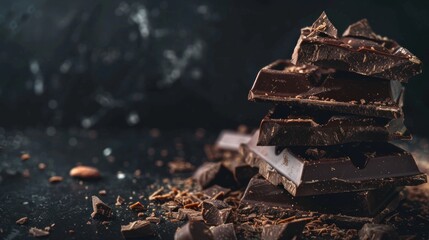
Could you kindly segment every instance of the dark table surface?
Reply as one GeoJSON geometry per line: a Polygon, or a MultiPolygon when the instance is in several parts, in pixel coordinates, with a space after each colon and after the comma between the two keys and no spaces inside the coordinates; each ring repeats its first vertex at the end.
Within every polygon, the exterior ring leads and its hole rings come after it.
{"type": "MultiPolygon", "coordinates": [[[[60,131],[50,128],[45,130],[5,131],[1,129],[0,136],[1,151],[0,175],[0,228],[4,231],[0,235],[0,239],[27,239],[29,227],[43,228],[55,224],[51,231],[50,239],[121,239],[120,226],[139,219],[136,213],[127,209],[127,204],[117,207],[113,207],[118,194],[130,202],[141,201],[145,206],[148,204],[147,197],[162,184],[162,179],[175,177],[182,178],[189,177],[191,173],[170,174],[167,166],[157,167],[154,162],[161,160],[166,163],[180,157],[198,166],[205,159],[204,144],[215,141],[218,133],[207,133],[203,130],[161,131],[158,136],[157,130],[98,131],[65,130],[60,131]],[[114,208],[115,219],[106,226],[90,218],[92,210],[91,195],[97,195],[110,206],[114,208]],[[95,181],[81,181],[69,177],[69,170],[79,163],[96,167],[101,171],[102,179],[95,181]],[[54,175],[63,176],[64,181],[54,184],[48,182],[49,177],[54,175]],[[25,216],[29,217],[29,222],[22,226],[16,225],[14,221],[25,216]],[[20,157],[22,152],[28,152],[32,158],[23,162],[20,157]],[[28,169],[31,174],[28,178],[22,176],[23,169],[28,169]],[[38,169],[38,163],[44,163],[48,166],[42,171],[38,169]],[[134,173],[137,168],[142,171],[141,177],[135,177],[134,173]],[[108,195],[102,196],[98,195],[99,190],[106,190],[108,195]],[[75,230],[74,234],[69,234],[68,230],[75,230]],[[150,154],[153,148],[156,154],[150,154]],[[144,196],[143,200],[138,198],[144,196]]],[[[156,228],[160,238],[171,239],[177,227],[183,224],[183,222],[172,223],[163,219],[156,228]]],[[[150,207],[145,212],[147,216],[152,212],[150,207]]]]}
{"type": "MultiPolygon", "coordinates": [[[[170,174],[167,166],[168,162],[181,157],[198,167],[205,159],[204,144],[213,143],[218,135],[218,131],[190,130],[158,131],[153,129],[137,130],[60,130],[52,128],[47,129],[5,130],[0,128],[0,230],[0,239],[29,239],[28,231],[30,227],[42,228],[55,224],[50,233],[50,239],[121,239],[120,226],[139,219],[136,213],[127,209],[127,204],[118,207],[114,206],[116,197],[120,195],[125,198],[127,203],[140,200],[148,209],[143,212],[148,216],[156,207],[148,203],[147,197],[160,186],[165,185],[162,179],[187,178],[192,173],[170,174]],[[91,219],[91,195],[97,195],[114,209],[115,218],[107,225],[91,219]],[[99,181],[81,181],[69,177],[69,170],[79,163],[96,167],[101,171],[102,177],[99,181]],[[48,178],[55,175],[64,176],[64,181],[55,184],[49,183],[48,178]],[[16,220],[25,216],[29,217],[29,222],[22,226],[15,224],[16,220]],[[30,153],[31,158],[25,162],[20,159],[22,152],[30,153]],[[30,171],[30,177],[23,177],[22,173],[26,168],[30,171]],[[46,163],[46,170],[39,170],[38,163],[46,163]],[[138,168],[143,172],[138,178],[133,174],[138,168]],[[107,190],[107,195],[101,196],[97,193],[101,190],[107,190]],[[163,162],[163,167],[155,164],[159,159],[163,162]],[[74,230],[74,234],[70,234],[68,230],[74,230]]],[[[171,239],[175,231],[183,222],[173,223],[161,218],[161,223],[155,226],[158,234],[157,238],[171,239]]],[[[419,141],[413,140],[411,150],[417,153],[417,159],[427,158],[428,145],[427,141],[419,141]]],[[[161,216],[157,206],[156,215],[161,216]]]]}

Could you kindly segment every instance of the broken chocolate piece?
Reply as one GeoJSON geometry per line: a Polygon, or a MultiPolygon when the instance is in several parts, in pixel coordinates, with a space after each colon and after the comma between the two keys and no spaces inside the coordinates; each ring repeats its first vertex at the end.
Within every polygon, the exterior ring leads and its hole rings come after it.
{"type": "Polygon", "coordinates": [[[393,227],[388,225],[382,224],[365,224],[358,234],[359,234],[359,239],[362,240],[395,240],[399,239],[398,233],[395,231],[393,227]]]}
{"type": "Polygon", "coordinates": [[[202,222],[197,221],[195,222],[189,222],[182,226],[177,229],[174,238],[176,240],[198,240],[202,239],[209,240],[213,240],[213,235],[207,225],[206,225],[202,222]]]}
{"type": "Polygon", "coordinates": [[[210,228],[211,231],[215,240],[237,240],[236,233],[235,235],[234,225],[231,223],[227,223],[229,224],[221,224],[221,225],[210,228]]]}
{"type": "Polygon", "coordinates": [[[305,226],[311,219],[312,218],[303,218],[305,219],[301,219],[293,220],[289,222],[277,225],[270,225],[264,226],[262,232],[261,239],[268,240],[286,240],[293,239],[293,237],[297,236],[302,233],[303,230],[305,226]]]}
{"type": "Polygon", "coordinates": [[[411,154],[406,151],[391,144],[383,142],[379,143],[367,143],[345,144],[337,146],[318,147],[327,153],[320,158],[314,160],[314,155],[307,155],[309,147],[296,147],[280,148],[272,146],[257,146],[259,132],[257,131],[248,144],[242,145],[242,151],[248,164],[255,167],[259,167],[259,173],[275,185],[281,184],[294,196],[303,196],[345,192],[370,190],[383,187],[394,186],[417,185],[426,182],[426,175],[420,172],[411,154]],[[272,175],[274,169],[278,174],[272,175]]]}
{"type": "Polygon", "coordinates": [[[292,62],[298,64],[311,64],[323,67],[335,68],[340,70],[354,72],[363,75],[405,82],[410,78],[422,72],[422,63],[418,58],[406,49],[402,47],[396,42],[385,37],[381,37],[374,33],[366,20],[362,20],[349,26],[341,38],[336,38],[329,34],[319,34],[318,29],[324,29],[326,24],[318,19],[311,27],[301,29],[301,35],[293,54],[292,58],[292,62]]]}
{"type": "Polygon", "coordinates": [[[142,238],[152,236],[156,234],[153,230],[149,221],[141,220],[136,220],[138,221],[131,222],[127,225],[121,225],[121,232],[123,236],[125,239],[142,238]]]}
{"type": "MultiPolygon", "coordinates": [[[[240,202],[240,208],[251,207],[253,212],[264,214],[270,214],[274,215],[278,214],[289,213],[289,215],[306,215],[310,212],[329,215],[328,219],[332,215],[341,214],[340,219],[345,222],[351,217],[357,217],[365,223],[373,221],[373,217],[375,217],[393,201],[398,197],[398,189],[394,188],[386,188],[368,191],[330,194],[312,196],[294,197],[283,188],[274,185],[265,179],[255,176],[250,182],[240,202]]],[[[336,222],[333,217],[332,222],[336,222]]]]}
{"type": "Polygon", "coordinates": [[[112,216],[112,211],[110,207],[108,206],[96,196],[92,196],[92,200],[93,212],[90,216],[94,219],[110,219],[112,216]]]}
{"type": "Polygon", "coordinates": [[[317,35],[325,35],[333,38],[337,38],[337,30],[334,26],[330,21],[327,16],[325,12],[322,12],[321,16],[315,21],[311,27],[311,33],[317,35]]]}
{"type": "Polygon", "coordinates": [[[260,127],[260,133],[258,141],[258,145],[265,146],[323,146],[341,144],[355,142],[372,142],[398,140],[410,140],[411,136],[403,123],[403,118],[394,119],[376,118],[352,115],[340,115],[336,113],[327,111],[322,111],[315,109],[310,110],[302,108],[278,105],[268,113],[268,114],[262,121],[260,127]]]}
{"type": "Polygon", "coordinates": [[[230,214],[232,209],[229,205],[222,201],[218,200],[204,200],[202,206],[202,215],[204,220],[206,224],[211,225],[218,225],[226,223],[230,214]]]}
{"type": "Polygon", "coordinates": [[[32,227],[29,230],[29,232],[30,236],[35,237],[42,237],[49,236],[49,231],[46,231],[38,228],[32,227]]]}
{"type": "Polygon", "coordinates": [[[231,172],[220,162],[206,162],[197,169],[193,176],[193,177],[202,188],[206,188],[211,186],[215,184],[225,187],[229,187],[234,184],[234,180],[231,172]]]}
{"type": "Polygon", "coordinates": [[[125,201],[125,199],[118,195],[116,199],[116,201],[115,205],[118,206],[122,205],[125,201]]]}
{"type": "Polygon", "coordinates": [[[336,71],[332,69],[324,69],[316,66],[308,65],[295,65],[287,60],[277,60],[260,70],[249,93],[248,99],[253,101],[257,100],[277,102],[294,106],[304,106],[308,108],[326,110],[345,113],[377,117],[394,118],[398,118],[402,116],[403,88],[399,82],[383,80],[373,78],[356,74],[336,71]]]}

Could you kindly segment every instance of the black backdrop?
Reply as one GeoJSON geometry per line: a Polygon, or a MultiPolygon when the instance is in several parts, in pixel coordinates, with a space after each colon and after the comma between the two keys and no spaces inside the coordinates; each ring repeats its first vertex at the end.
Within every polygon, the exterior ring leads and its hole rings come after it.
{"type": "MultiPolygon", "coordinates": [[[[214,128],[233,127],[240,123],[256,126],[267,110],[267,105],[247,102],[247,93],[259,68],[276,59],[290,57],[299,34],[299,29],[310,24],[325,10],[331,20],[341,33],[348,24],[367,17],[377,33],[391,37],[417,55],[425,63],[429,62],[429,1],[258,1],[204,0],[170,1],[52,0],[1,0],[0,8],[0,127],[68,127],[72,126],[93,127],[159,127],[163,128],[200,127],[214,128]]],[[[428,72],[410,80],[407,86],[406,99],[407,124],[413,133],[428,135],[429,129],[425,127],[429,115],[428,72]]]]}

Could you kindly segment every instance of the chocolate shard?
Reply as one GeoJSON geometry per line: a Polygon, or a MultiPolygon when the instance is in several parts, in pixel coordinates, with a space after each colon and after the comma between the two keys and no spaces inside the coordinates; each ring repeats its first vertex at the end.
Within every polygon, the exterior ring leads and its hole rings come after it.
{"type": "Polygon", "coordinates": [[[211,225],[218,225],[226,223],[230,214],[232,210],[230,206],[224,202],[219,200],[204,200],[202,204],[202,215],[204,220],[206,224],[211,225]]]}
{"type": "Polygon", "coordinates": [[[315,109],[328,110],[343,113],[388,118],[398,118],[402,116],[403,94],[404,88],[399,82],[395,81],[380,80],[376,78],[350,73],[321,68],[311,65],[299,64],[295,65],[288,60],[277,60],[260,70],[248,95],[248,99],[252,101],[267,101],[279,103],[287,105],[305,107],[311,109],[315,109]]]}
{"type": "Polygon", "coordinates": [[[327,16],[325,12],[322,12],[322,13],[319,17],[313,24],[311,27],[311,35],[323,35],[334,38],[337,38],[337,32],[338,32],[334,25],[331,23],[327,16]]]}
{"type": "Polygon", "coordinates": [[[33,237],[45,237],[50,235],[49,231],[45,231],[45,230],[33,227],[32,226],[29,230],[29,235],[33,237]]]}
{"type": "Polygon", "coordinates": [[[275,185],[282,185],[294,196],[303,196],[369,190],[385,187],[417,185],[427,182],[426,175],[420,172],[411,154],[406,151],[391,144],[383,142],[379,143],[366,143],[346,144],[335,146],[318,147],[318,151],[327,152],[318,158],[314,155],[311,147],[293,147],[283,148],[271,146],[257,146],[259,135],[258,130],[248,144],[242,145],[242,151],[248,164],[259,168],[259,173],[275,185]],[[272,174],[274,170],[276,174],[272,174]]]}
{"type": "Polygon", "coordinates": [[[248,182],[254,175],[258,173],[258,169],[250,166],[242,160],[241,154],[238,158],[228,159],[223,161],[223,165],[231,172],[235,181],[238,185],[239,186],[246,186],[248,182]]]}
{"type": "Polygon", "coordinates": [[[109,219],[113,216],[111,208],[108,206],[101,200],[96,196],[92,196],[92,200],[93,212],[90,216],[94,219],[101,219],[99,220],[105,219],[109,219]]]}
{"type": "Polygon", "coordinates": [[[197,169],[194,174],[193,177],[197,182],[203,189],[209,187],[213,185],[219,185],[223,187],[230,187],[235,185],[234,179],[232,173],[220,162],[206,162],[197,169]]]}
{"type": "Polygon", "coordinates": [[[296,236],[300,235],[302,232],[306,224],[309,222],[310,218],[305,218],[307,219],[299,219],[295,220],[285,223],[277,225],[270,225],[264,226],[262,232],[261,239],[268,240],[287,240],[292,239],[296,236]]]}
{"type": "Polygon", "coordinates": [[[202,222],[196,221],[194,222],[189,222],[177,229],[174,238],[176,240],[198,240],[202,239],[209,240],[214,240],[213,235],[207,225],[202,222]]]}
{"type": "Polygon", "coordinates": [[[363,224],[374,221],[386,208],[393,209],[391,203],[396,201],[400,194],[398,194],[399,189],[393,188],[388,188],[359,192],[352,192],[336,194],[329,194],[312,196],[294,197],[284,189],[271,183],[260,176],[256,176],[251,179],[247,188],[240,202],[240,209],[250,209],[250,212],[271,215],[278,217],[285,215],[290,216],[307,216],[317,214],[322,214],[324,220],[336,224],[353,223],[354,227],[362,227],[363,224]]]}
{"type": "Polygon", "coordinates": [[[365,224],[358,234],[360,240],[398,240],[399,238],[398,234],[394,229],[392,226],[381,224],[365,224]]]}
{"type": "Polygon", "coordinates": [[[154,236],[155,234],[154,230],[153,230],[149,221],[143,220],[138,220],[125,225],[121,225],[121,231],[122,235],[125,239],[146,238],[144,237],[154,236]]]}
{"type": "Polygon", "coordinates": [[[351,25],[344,34],[345,36],[336,39],[322,34],[316,34],[310,29],[324,28],[324,23],[317,20],[312,27],[303,28],[299,39],[292,56],[292,62],[296,64],[311,64],[323,67],[334,68],[340,70],[354,72],[363,75],[405,82],[410,78],[422,72],[422,63],[418,58],[406,49],[402,47],[396,42],[385,37],[381,37],[373,33],[366,20],[363,20],[351,25]]]}
{"type": "Polygon", "coordinates": [[[342,36],[345,37],[358,37],[375,40],[382,40],[382,37],[376,34],[372,29],[367,19],[363,19],[359,21],[350,25],[344,32],[342,36]]]}
{"type": "Polygon", "coordinates": [[[258,141],[258,145],[263,146],[324,146],[356,142],[375,142],[397,140],[410,140],[411,136],[407,130],[403,122],[403,118],[394,119],[378,118],[342,114],[314,109],[310,110],[303,108],[278,105],[270,111],[261,122],[260,127],[260,133],[258,141]]]}
{"type": "Polygon", "coordinates": [[[210,228],[210,229],[212,232],[214,239],[215,240],[237,240],[236,234],[235,233],[234,226],[232,223],[228,223],[226,224],[221,224],[221,225],[210,228]]]}

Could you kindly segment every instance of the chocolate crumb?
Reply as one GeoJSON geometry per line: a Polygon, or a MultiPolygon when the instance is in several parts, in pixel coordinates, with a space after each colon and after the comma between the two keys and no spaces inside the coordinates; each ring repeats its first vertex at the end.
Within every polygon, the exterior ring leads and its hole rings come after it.
{"type": "Polygon", "coordinates": [[[58,183],[62,181],[63,181],[63,177],[59,176],[53,176],[51,177],[50,177],[48,181],[51,183],[58,183]]]}
{"type": "Polygon", "coordinates": [[[130,209],[135,211],[139,212],[144,210],[144,206],[138,201],[134,203],[129,206],[130,209]]]}
{"type": "Polygon", "coordinates": [[[100,218],[101,219],[108,219],[112,217],[112,211],[110,207],[108,206],[96,196],[92,196],[92,200],[93,212],[90,216],[94,219],[100,218]]]}
{"type": "Polygon", "coordinates": [[[97,168],[86,166],[78,166],[71,169],[69,174],[72,177],[83,179],[93,179],[100,178],[100,173],[97,168]]]}
{"type": "Polygon", "coordinates": [[[29,230],[29,232],[30,236],[35,237],[44,237],[49,235],[50,234],[49,232],[38,228],[32,227],[29,230]]]}
{"type": "Polygon", "coordinates": [[[118,195],[116,199],[116,201],[115,205],[118,206],[122,205],[125,201],[125,199],[118,195]]]}
{"type": "Polygon", "coordinates": [[[21,225],[26,224],[28,222],[29,218],[27,217],[23,217],[19,219],[16,221],[16,224],[21,225]]]}
{"type": "Polygon", "coordinates": [[[31,157],[29,153],[24,153],[22,154],[21,155],[21,160],[26,161],[30,159],[31,157]]]}

